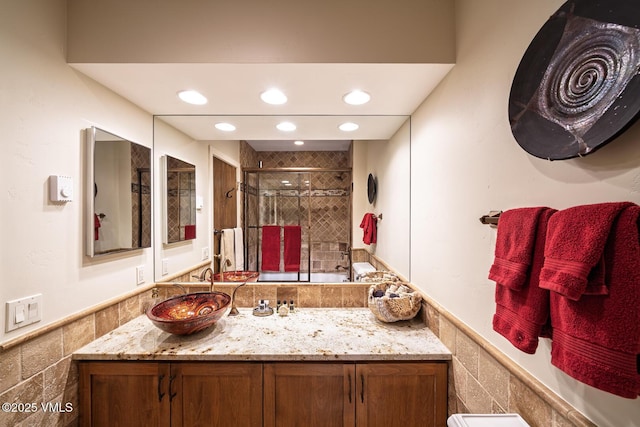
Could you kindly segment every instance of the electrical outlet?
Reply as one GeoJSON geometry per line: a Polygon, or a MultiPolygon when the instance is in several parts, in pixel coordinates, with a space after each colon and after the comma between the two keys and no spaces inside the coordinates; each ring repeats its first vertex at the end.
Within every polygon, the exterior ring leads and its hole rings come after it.
{"type": "Polygon", "coordinates": [[[169,264],[169,260],[167,259],[162,259],[162,274],[163,276],[168,274],[169,264]]]}
{"type": "Polygon", "coordinates": [[[32,296],[6,302],[6,321],[5,323],[7,332],[38,322],[42,320],[42,294],[39,294],[32,296]]]}
{"type": "Polygon", "coordinates": [[[137,267],[136,268],[136,284],[139,285],[144,283],[145,281],[144,266],[139,266],[137,267]]]}
{"type": "Polygon", "coordinates": [[[204,247],[203,249],[202,247],[202,260],[208,260],[209,258],[209,249],[208,247],[204,247]]]}

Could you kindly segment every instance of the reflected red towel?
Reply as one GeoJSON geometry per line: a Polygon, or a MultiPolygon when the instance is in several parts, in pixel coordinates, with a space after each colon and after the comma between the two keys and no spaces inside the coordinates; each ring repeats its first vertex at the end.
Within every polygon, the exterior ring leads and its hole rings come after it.
{"type": "Polygon", "coordinates": [[[553,331],[552,352],[552,364],[579,381],[605,391],[627,398],[633,399],[640,395],[640,250],[638,227],[640,216],[640,207],[631,204],[622,211],[612,225],[604,250],[605,278],[609,291],[609,295],[583,295],[576,301],[551,291],[551,315],[553,331]]]}
{"type": "Polygon", "coordinates": [[[284,270],[287,272],[295,272],[300,271],[301,247],[301,226],[284,226],[284,270]]]}
{"type": "MultiPolygon", "coordinates": [[[[526,353],[531,354],[535,353],[538,345],[538,336],[549,337],[551,334],[549,328],[549,291],[538,286],[540,272],[544,263],[544,252],[548,221],[556,211],[549,208],[544,208],[536,214],[537,222],[529,225],[534,231],[531,268],[529,273],[521,290],[515,290],[498,282],[495,290],[496,312],[493,318],[493,329],[509,340],[515,347],[526,353]]],[[[527,235],[526,239],[531,239],[527,235]]],[[[517,240],[512,243],[517,244],[517,240]]]]}
{"type": "Polygon", "coordinates": [[[195,239],[196,237],[196,225],[185,225],[185,240],[195,239]]]}
{"type": "Polygon", "coordinates": [[[363,230],[363,242],[368,245],[377,243],[377,217],[372,213],[366,213],[363,217],[360,226],[363,230]]]}
{"type": "Polygon", "coordinates": [[[96,214],[94,214],[94,240],[99,240],[99,229],[101,226],[101,224],[99,216],[96,214]]]}
{"type": "Polygon", "coordinates": [[[262,227],[261,266],[261,271],[280,271],[280,226],[272,226],[266,225],[262,227]]]}
{"type": "Polygon", "coordinates": [[[615,219],[623,209],[633,205],[630,201],[589,205],[577,206],[557,212],[549,221],[544,267],[541,272],[540,283],[541,287],[557,292],[573,300],[578,300],[583,294],[596,295],[604,295],[609,292],[604,281],[605,272],[602,268],[602,259],[606,242],[615,219]]]}
{"type": "Polygon", "coordinates": [[[528,271],[532,261],[536,236],[537,223],[540,214],[548,208],[544,207],[530,207],[509,210],[502,213],[499,217],[494,262],[490,269],[489,278],[504,286],[520,291],[529,277],[528,271]]]}

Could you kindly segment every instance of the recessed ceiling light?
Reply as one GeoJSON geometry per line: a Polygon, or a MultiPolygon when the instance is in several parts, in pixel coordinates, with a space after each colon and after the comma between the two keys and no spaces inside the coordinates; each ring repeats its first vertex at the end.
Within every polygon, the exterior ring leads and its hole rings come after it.
{"type": "Polygon", "coordinates": [[[287,180],[282,180],[281,183],[283,184],[287,184],[290,182],[287,180]]]}
{"type": "Polygon", "coordinates": [[[293,131],[296,129],[296,125],[290,122],[281,122],[276,126],[278,130],[284,131],[288,132],[293,131]]]}
{"type": "Polygon", "coordinates": [[[217,123],[214,125],[216,129],[223,131],[228,132],[236,130],[236,127],[233,125],[229,123],[223,122],[219,122],[221,123],[217,123]]]}
{"type": "Polygon", "coordinates": [[[348,122],[341,124],[339,127],[340,130],[347,132],[354,131],[358,129],[359,127],[360,126],[356,124],[351,122],[348,122]]]}
{"type": "Polygon", "coordinates": [[[279,105],[283,104],[287,102],[287,98],[285,94],[281,91],[277,89],[269,89],[261,94],[261,99],[266,103],[274,105],[279,105]]]}
{"type": "Polygon", "coordinates": [[[300,146],[304,145],[304,141],[298,140],[297,140],[293,142],[295,143],[293,144],[300,146]]]}
{"type": "Polygon", "coordinates": [[[194,90],[184,90],[179,92],[178,93],[178,97],[183,101],[190,104],[197,105],[205,105],[208,101],[206,97],[200,93],[194,90]]]}
{"type": "Polygon", "coordinates": [[[343,96],[344,102],[351,105],[360,105],[368,103],[371,97],[369,93],[359,90],[353,90],[343,96]]]}

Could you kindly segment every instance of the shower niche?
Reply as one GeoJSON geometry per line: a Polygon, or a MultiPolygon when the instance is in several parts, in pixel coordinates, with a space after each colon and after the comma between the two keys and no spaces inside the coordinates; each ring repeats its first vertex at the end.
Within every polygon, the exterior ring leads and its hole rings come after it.
{"type": "Polygon", "coordinates": [[[351,169],[286,168],[282,169],[244,169],[244,216],[245,260],[248,270],[260,272],[260,281],[275,282],[339,282],[350,281],[351,215],[351,169]],[[299,266],[290,260],[298,255],[299,250],[299,266]],[[298,226],[300,231],[299,242],[294,231],[298,226]]]}

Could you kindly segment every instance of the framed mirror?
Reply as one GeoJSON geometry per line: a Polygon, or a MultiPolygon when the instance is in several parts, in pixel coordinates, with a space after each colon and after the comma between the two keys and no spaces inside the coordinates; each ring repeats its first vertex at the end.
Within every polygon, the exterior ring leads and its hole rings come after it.
{"type": "Polygon", "coordinates": [[[163,194],[163,209],[164,213],[163,226],[163,243],[167,244],[196,239],[196,166],[168,155],[162,156],[163,180],[164,187],[163,194]]]}
{"type": "Polygon", "coordinates": [[[84,130],[87,148],[86,186],[87,198],[86,235],[86,254],[91,257],[151,247],[151,214],[152,210],[151,181],[151,149],[95,127],[84,130]]]}

